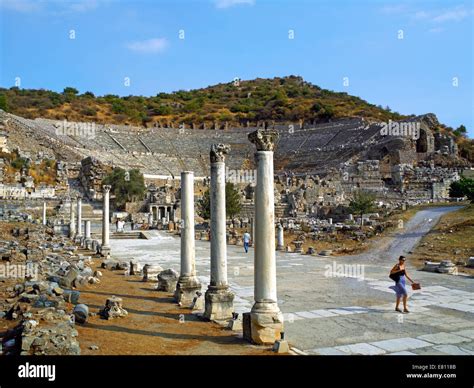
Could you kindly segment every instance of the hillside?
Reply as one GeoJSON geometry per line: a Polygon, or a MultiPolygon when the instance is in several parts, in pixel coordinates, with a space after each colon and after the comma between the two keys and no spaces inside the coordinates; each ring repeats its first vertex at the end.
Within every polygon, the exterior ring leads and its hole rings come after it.
{"type": "Polygon", "coordinates": [[[169,122],[212,126],[215,122],[222,123],[226,122],[235,126],[243,125],[248,121],[274,120],[280,122],[295,122],[301,119],[320,122],[345,117],[362,117],[379,121],[393,120],[403,118],[400,114],[369,103],[357,97],[322,89],[305,81],[300,77],[290,76],[285,78],[262,79],[225,83],[189,91],[178,91],[171,93],[159,93],[153,97],[133,96],[121,97],[114,95],[95,97],[90,91],[80,95],[76,89],[68,87],[61,93],[46,90],[20,89],[14,87],[9,89],[0,89],[0,107],[8,112],[27,118],[35,118],[39,117],[60,120],[67,119],[71,121],[93,121],[101,123],[140,125],[169,122]]]}
{"type": "MultiPolygon", "coordinates": [[[[0,88],[0,109],[30,119],[41,118],[82,122],[94,122],[100,124],[118,124],[149,127],[153,126],[174,127],[183,124],[188,127],[204,128],[224,128],[226,122],[231,128],[248,125],[255,126],[260,122],[296,123],[300,120],[313,123],[322,123],[343,118],[363,118],[369,122],[374,121],[403,120],[414,115],[403,115],[377,105],[371,104],[360,98],[343,92],[336,92],[324,89],[305,81],[299,76],[289,76],[284,78],[260,79],[223,83],[189,91],[182,90],[171,93],[159,93],[154,97],[108,95],[97,97],[91,92],[80,94],[76,88],[66,87],[62,93],[40,89],[0,88]]],[[[466,128],[462,126],[455,130],[442,124],[437,124],[435,130],[455,135],[461,157],[474,161],[474,149],[473,140],[465,138],[466,128]]]]}

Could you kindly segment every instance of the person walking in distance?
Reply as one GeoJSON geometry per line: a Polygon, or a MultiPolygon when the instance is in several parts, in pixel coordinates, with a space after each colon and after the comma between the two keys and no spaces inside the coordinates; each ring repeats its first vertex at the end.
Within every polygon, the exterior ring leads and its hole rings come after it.
{"type": "Polygon", "coordinates": [[[243,241],[245,252],[248,253],[249,244],[251,239],[251,235],[247,232],[249,231],[245,231],[244,235],[243,236],[243,241]]]}
{"type": "Polygon", "coordinates": [[[407,273],[405,266],[405,262],[406,258],[403,256],[399,256],[399,262],[391,269],[389,277],[395,281],[395,285],[390,287],[390,288],[394,290],[396,294],[396,302],[395,311],[402,312],[399,307],[400,301],[402,298],[403,300],[404,313],[409,313],[409,310],[407,308],[407,300],[408,296],[406,288],[406,278],[412,283],[414,282],[407,273]]]}

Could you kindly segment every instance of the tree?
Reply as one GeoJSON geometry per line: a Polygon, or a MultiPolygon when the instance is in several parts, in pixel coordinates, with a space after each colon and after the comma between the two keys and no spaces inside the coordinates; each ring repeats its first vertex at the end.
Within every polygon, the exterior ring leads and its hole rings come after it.
{"type": "Polygon", "coordinates": [[[93,92],[87,91],[83,94],[84,97],[91,98],[95,98],[95,96],[93,92]]]}
{"type": "Polygon", "coordinates": [[[208,220],[209,218],[210,220],[210,192],[208,189],[204,194],[201,200],[198,201],[197,205],[198,211],[198,215],[204,219],[208,220]]]}
{"type": "Polygon", "coordinates": [[[457,136],[465,136],[467,132],[467,130],[465,126],[464,125],[460,125],[453,133],[457,136]]]}
{"type": "MultiPolygon", "coordinates": [[[[241,210],[241,204],[239,191],[237,190],[231,182],[226,182],[225,190],[226,192],[226,213],[230,218],[234,218],[241,210]]],[[[205,219],[210,219],[210,192],[208,189],[204,194],[202,199],[198,203],[198,212],[199,216],[205,219]]]]}
{"type": "Polygon", "coordinates": [[[126,202],[132,202],[142,200],[144,197],[146,189],[143,176],[138,169],[134,169],[127,171],[121,168],[117,167],[103,179],[103,184],[112,185],[111,192],[115,197],[115,202],[118,207],[123,207],[126,202]]]}
{"type": "Polygon", "coordinates": [[[449,193],[450,197],[455,198],[459,198],[466,197],[474,204],[474,180],[469,178],[461,177],[460,181],[452,182],[450,186],[449,193]]]}
{"type": "Polygon", "coordinates": [[[226,195],[226,212],[230,218],[234,218],[234,216],[238,214],[241,210],[241,199],[239,191],[237,190],[231,182],[227,182],[225,187],[226,195]]]}
{"type": "Polygon", "coordinates": [[[349,204],[350,209],[353,213],[360,214],[361,222],[361,228],[362,226],[362,222],[363,214],[373,212],[375,208],[375,204],[374,203],[375,199],[375,195],[371,193],[363,191],[359,191],[354,194],[353,199],[349,204]]]}
{"type": "Polygon", "coordinates": [[[79,93],[78,90],[72,87],[65,87],[63,90],[63,94],[73,95],[77,95],[79,93]]]}

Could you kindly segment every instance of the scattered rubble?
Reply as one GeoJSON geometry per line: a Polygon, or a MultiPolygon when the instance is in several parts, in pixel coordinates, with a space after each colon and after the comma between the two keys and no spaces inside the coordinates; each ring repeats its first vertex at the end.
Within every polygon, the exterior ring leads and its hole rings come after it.
{"type": "Polygon", "coordinates": [[[452,261],[447,259],[448,260],[443,260],[440,262],[436,262],[426,261],[424,264],[423,270],[429,272],[445,273],[450,274],[456,273],[457,269],[456,266],[452,261]]]}
{"type": "Polygon", "coordinates": [[[26,228],[16,227],[11,230],[12,241],[7,238],[0,240],[0,250],[4,264],[2,268],[6,273],[0,274],[0,291],[4,297],[0,302],[0,317],[18,323],[4,335],[1,342],[2,354],[43,355],[73,355],[81,354],[74,322],[84,323],[88,315],[80,312],[83,305],[79,305],[80,292],[76,288],[95,279],[91,266],[92,258],[78,253],[77,248],[70,240],[63,236],[50,233],[51,229],[44,229],[32,224],[26,228]]]}
{"type": "Polygon", "coordinates": [[[115,296],[111,296],[113,297],[107,298],[106,302],[105,307],[100,310],[99,314],[105,319],[111,319],[119,317],[124,317],[128,315],[128,313],[122,306],[122,298],[117,297],[115,296]]]}

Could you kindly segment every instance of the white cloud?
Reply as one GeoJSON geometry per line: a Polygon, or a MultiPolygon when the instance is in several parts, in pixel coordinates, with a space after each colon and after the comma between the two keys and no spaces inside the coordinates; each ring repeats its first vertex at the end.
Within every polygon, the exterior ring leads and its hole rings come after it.
{"type": "Polygon", "coordinates": [[[460,6],[449,10],[446,10],[439,14],[433,17],[432,21],[437,23],[453,21],[453,22],[457,22],[462,20],[468,17],[471,13],[471,11],[467,10],[464,6],[460,6]]]}
{"type": "Polygon", "coordinates": [[[159,53],[164,51],[168,45],[168,41],[164,38],[155,38],[151,39],[140,41],[131,42],[126,45],[127,48],[133,51],[143,53],[159,53]]]}
{"type": "Polygon", "coordinates": [[[434,23],[457,22],[469,17],[473,12],[469,10],[462,6],[458,6],[450,9],[426,11],[422,10],[414,12],[411,15],[412,18],[416,20],[425,20],[434,23]]]}
{"type": "Polygon", "coordinates": [[[215,3],[216,8],[223,9],[232,7],[238,5],[249,5],[253,6],[255,4],[255,0],[214,0],[214,5],[215,3]]]}

